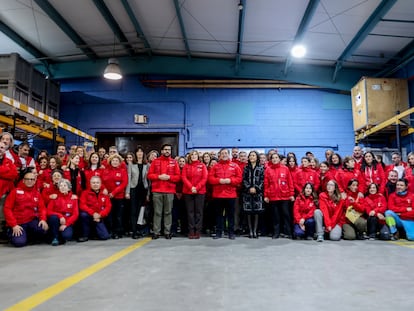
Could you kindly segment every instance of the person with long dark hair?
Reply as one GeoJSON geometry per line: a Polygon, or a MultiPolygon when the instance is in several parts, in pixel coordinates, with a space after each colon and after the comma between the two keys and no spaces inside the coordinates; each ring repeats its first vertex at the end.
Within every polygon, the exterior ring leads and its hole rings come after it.
{"type": "Polygon", "coordinates": [[[201,235],[201,231],[203,222],[203,212],[205,200],[207,177],[208,179],[208,173],[206,165],[199,161],[198,152],[194,150],[189,153],[187,162],[184,166],[181,174],[183,185],[183,189],[182,191],[187,212],[188,224],[188,235],[189,239],[199,239],[201,235]]]}
{"type": "Polygon", "coordinates": [[[319,209],[319,204],[318,195],[314,188],[314,184],[307,182],[304,186],[300,194],[296,198],[293,209],[294,221],[294,234],[296,238],[302,239],[313,240],[315,232],[315,228],[314,213],[317,207],[319,209]]]}
{"type": "Polygon", "coordinates": [[[244,213],[247,215],[247,219],[249,232],[249,238],[258,238],[258,226],[259,214],[264,211],[263,201],[264,181],[264,167],[260,163],[259,154],[255,151],[251,151],[248,156],[248,163],[245,167],[243,172],[242,189],[242,205],[244,213]]]}
{"type": "Polygon", "coordinates": [[[368,150],[363,156],[361,166],[360,168],[364,182],[364,193],[368,192],[368,188],[373,182],[379,186],[379,192],[384,194],[386,181],[385,173],[381,165],[378,164],[374,154],[368,150]]]}

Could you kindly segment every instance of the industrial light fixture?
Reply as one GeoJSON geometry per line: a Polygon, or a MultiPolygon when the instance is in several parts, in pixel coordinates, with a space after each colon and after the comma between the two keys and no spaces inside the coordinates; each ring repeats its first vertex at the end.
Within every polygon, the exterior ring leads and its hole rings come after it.
{"type": "Polygon", "coordinates": [[[123,78],[119,65],[118,60],[115,58],[109,58],[107,67],[105,69],[104,74],[104,78],[112,80],[118,80],[123,78]]]}
{"type": "Polygon", "coordinates": [[[291,50],[291,55],[294,57],[298,58],[302,58],[304,57],[306,53],[306,49],[305,46],[298,44],[294,46],[293,47],[291,50]]]}

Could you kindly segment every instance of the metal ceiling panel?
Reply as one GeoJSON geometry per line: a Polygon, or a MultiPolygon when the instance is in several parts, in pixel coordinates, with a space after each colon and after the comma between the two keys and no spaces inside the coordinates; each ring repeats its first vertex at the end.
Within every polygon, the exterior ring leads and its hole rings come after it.
{"type": "Polygon", "coordinates": [[[185,52],[185,47],[183,43],[179,23],[176,14],[173,1],[157,0],[130,0],[131,6],[134,10],[137,18],[140,22],[142,29],[146,35],[147,39],[153,50],[164,50],[164,52],[170,51],[175,52],[185,52]]]}
{"type": "Polygon", "coordinates": [[[238,17],[239,13],[238,6],[236,1],[229,1],[213,0],[209,1],[197,0],[192,1],[186,1],[182,7],[181,11],[186,29],[190,48],[192,52],[203,52],[235,55],[237,50],[238,17]]]}
{"type": "Polygon", "coordinates": [[[244,42],[243,53],[250,55],[271,56],[279,57],[280,56],[286,57],[289,52],[299,25],[307,6],[307,1],[296,0],[288,1],[276,0],[278,1],[248,1],[247,5],[248,9],[246,13],[245,23],[244,42]]]}

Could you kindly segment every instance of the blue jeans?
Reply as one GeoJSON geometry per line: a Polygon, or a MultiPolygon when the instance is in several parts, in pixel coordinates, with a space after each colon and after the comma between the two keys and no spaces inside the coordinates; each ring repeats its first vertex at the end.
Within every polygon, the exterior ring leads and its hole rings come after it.
{"type": "Polygon", "coordinates": [[[12,236],[12,230],[11,228],[8,234],[8,235],[12,244],[17,247],[22,247],[26,245],[27,245],[29,239],[30,240],[42,239],[46,236],[46,231],[42,229],[43,228],[39,226],[39,220],[36,218],[31,221],[24,224],[20,224],[20,225],[23,229],[22,235],[18,236],[12,236]]]}
{"type": "Polygon", "coordinates": [[[73,230],[72,226],[67,226],[63,231],[59,231],[60,224],[60,220],[58,216],[54,215],[53,215],[48,218],[48,222],[52,236],[52,239],[59,239],[60,236],[64,243],[65,242],[72,239],[73,234],[73,230]]]}
{"type": "Polygon", "coordinates": [[[315,233],[315,222],[313,218],[310,218],[306,219],[304,224],[305,226],[305,231],[300,228],[299,224],[295,224],[294,228],[294,232],[295,236],[301,238],[310,237],[314,238],[313,237],[315,233]]]}
{"type": "Polygon", "coordinates": [[[400,218],[395,212],[391,210],[388,210],[385,212],[386,222],[390,229],[390,233],[394,235],[397,231],[397,227],[399,228],[403,228],[403,224],[400,218]],[[391,219],[386,219],[390,217],[393,218],[394,222],[395,220],[395,226],[391,219]]]}
{"type": "Polygon", "coordinates": [[[97,222],[93,221],[93,217],[87,213],[81,210],[79,219],[81,224],[82,232],[82,237],[87,237],[89,238],[91,228],[92,228],[96,231],[97,237],[101,240],[106,240],[110,238],[110,235],[103,221],[97,222]]]}

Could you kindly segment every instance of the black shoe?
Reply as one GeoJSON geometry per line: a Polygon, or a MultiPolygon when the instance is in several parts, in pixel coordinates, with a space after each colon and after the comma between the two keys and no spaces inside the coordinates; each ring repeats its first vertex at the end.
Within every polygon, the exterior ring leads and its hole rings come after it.
{"type": "Polygon", "coordinates": [[[248,237],[251,239],[254,238],[254,234],[251,230],[248,237]]]}
{"type": "Polygon", "coordinates": [[[85,242],[89,240],[88,237],[80,237],[80,239],[79,237],[77,241],[83,243],[81,242],[85,242]]]}
{"type": "Polygon", "coordinates": [[[165,237],[165,239],[169,239],[168,240],[172,239],[172,235],[170,234],[166,234],[165,237]]]}
{"type": "Polygon", "coordinates": [[[152,236],[152,240],[155,240],[159,238],[159,234],[153,234],[152,236]]]}
{"type": "Polygon", "coordinates": [[[274,235],[276,234],[272,235],[272,239],[277,239],[281,236],[277,235],[274,235]]]}
{"type": "Polygon", "coordinates": [[[221,239],[222,238],[222,234],[217,234],[212,238],[215,239],[221,239]]]}
{"type": "Polygon", "coordinates": [[[113,234],[112,237],[112,239],[119,239],[120,238],[118,234],[113,234]]]}
{"type": "Polygon", "coordinates": [[[234,234],[229,234],[229,239],[231,240],[235,240],[235,234],[233,233],[234,234]]]}
{"type": "Polygon", "coordinates": [[[131,239],[139,239],[141,236],[137,233],[133,233],[131,237],[133,238],[131,239]]]}
{"type": "Polygon", "coordinates": [[[282,233],[280,233],[280,238],[285,238],[288,236],[286,234],[282,233]]]}

